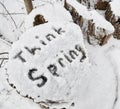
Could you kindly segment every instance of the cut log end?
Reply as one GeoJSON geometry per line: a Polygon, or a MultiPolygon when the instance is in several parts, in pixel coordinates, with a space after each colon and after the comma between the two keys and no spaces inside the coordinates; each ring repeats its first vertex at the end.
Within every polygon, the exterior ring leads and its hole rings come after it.
{"type": "Polygon", "coordinates": [[[34,19],[33,26],[35,26],[49,22],[47,21],[46,21],[43,15],[37,14],[39,15],[36,15],[34,19]]]}

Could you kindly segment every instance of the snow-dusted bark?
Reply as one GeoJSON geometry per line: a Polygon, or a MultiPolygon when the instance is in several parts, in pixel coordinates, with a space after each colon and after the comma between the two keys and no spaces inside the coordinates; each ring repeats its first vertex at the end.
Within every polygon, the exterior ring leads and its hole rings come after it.
{"type": "Polygon", "coordinates": [[[97,43],[98,44],[103,45],[108,42],[107,41],[112,35],[114,31],[114,27],[102,16],[96,11],[94,10],[90,11],[84,6],[75,1],[70,0],[66,0],[69,1],[65,3],[65,8],[70,11],[71,14],[75,23],[79,25],[82,29],[83,34],[87,37],[89,43],[93,44],[97,43]]]}
{"type": "Polygon", "coordinates": [[[112,0],[114,1],[110,2],[106,10],[105,14],[105,18],[109,21],[111,22],[111,25],[112,23],[115,29],[114,36],[115,38],[120,39],[120,10],[119,12],[120,8],[120,1],[118,0],[112,0]]]}
{"type": "Polygon", "coordinates": [[[86,8],[93,8],[103,10],[105,10],[108,4],[111,0],[77,0],[77,1],[86,6],[88,7],[86,8]]]}
{"type": "Polygon", "coordinates": [[[32,11],[33,7],[32,0],[24,0],[25,6],[28,14],[32,11]]]}
{"type": "Polygon", "coordinates": [[[44,19],[46,23],[49,22],[67,22],[65,21],[69,22],[73,22],[72,18],[70,14],[63,6],[58,3],[43,3],[45,4],[35,9],[26,17],[25,24],[26,29],[30,28],[34,26],[34,23],[42,24],[41,23],[42,18],[40,21],[39,17],[37,21],[36,17],[39,16],[43,16],[44,19]]]}

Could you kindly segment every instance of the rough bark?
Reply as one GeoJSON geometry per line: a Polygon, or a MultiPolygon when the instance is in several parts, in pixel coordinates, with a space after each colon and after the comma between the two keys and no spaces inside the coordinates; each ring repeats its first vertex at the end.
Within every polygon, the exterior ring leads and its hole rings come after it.
{"type": "Polygon", "coordinates": [[[114,26],[115,30],[114,35],[113,34],[114,38],[120,39],[120,16],[116,16],[111,9],[110,3],[107,7],[105,14],[105,18],[110,22],[112,22],[110,23],[114,26]]]}
{"type": "Polygon", "coordinates": [[[111,33],[107,34],[107,30],[105,30],[105,29],[101,27],[97,27],[93,21],[92,19],[87,19],[85,18],[77,12],[75,8],[65,1],[65,3],[64,7],[71,13],[74,23],[78,24],[82,30],[83,34],[86,36],[89,43],[91,44],[95,43],[92,41],[96,41],[98,43],[96,44],[102,45],[106,44],[109,39],[112,35],[114,33],[111,33]]]}
{"type": "Polygon", "coordinates": [[[106,6],[107,7],[109,2],[108,1],[104,1],[100,0],[94,5],[95,9],[104,10],[106,10],[106,6]]]}
{"type": "Polygon", "coordinates": [[[108,4],[110,1],[111,0],[77,0],[77,1],[86,6],[88,7],[86,8],[93,8],[101,10],[106,10],[106,8],[108,4]]]}
{"type": "Polygon", "coordinates": [[[49,22],[47,21],[46,21],[43,15],[37,14],[39,15],[36,15],[34,19],[33,26],[35,26],[49,22]]]}
{"type": "Polygon", "coordinates": [[[27,13],[29,14],[32,10],[33,8],[32,0],[24,0],[25,5],[27,13]]]}

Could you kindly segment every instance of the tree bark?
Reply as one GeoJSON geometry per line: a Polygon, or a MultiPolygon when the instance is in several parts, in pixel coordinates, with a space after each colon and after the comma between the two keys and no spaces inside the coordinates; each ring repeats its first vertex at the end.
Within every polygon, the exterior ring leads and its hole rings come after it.
{"type": "Polygon", "coordinates": [[[28,14],[32,11],[33,7],[32,0],[24,0],[25,6],[28,14]]]}

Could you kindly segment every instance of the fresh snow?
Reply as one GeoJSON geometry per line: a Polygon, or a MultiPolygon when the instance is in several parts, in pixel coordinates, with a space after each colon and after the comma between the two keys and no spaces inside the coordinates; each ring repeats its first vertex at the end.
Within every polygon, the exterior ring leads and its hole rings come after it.
{"type": "Polygon", "coordinates": [[[110,22],[109,24],[109,22],[105,20],[106,19],[95,10],[88,10],[87,7],[74,0],[67,0],[69,4],[73,6],[79,14],[80,16],[81,14],[83,18],[89,20],[93,20],[94,24],[95,22],[96,27],[103,28],[106,30],[109,30],[107,32],[109,33],[107,33],[108,35],[111,31],[111,33],[114,32],[114,28],[111,24],[110,22]]]}
{"type": "MultiPolygon", "coordinates": [[[[116,40],[112,38],[111,39],[108,44],[102,47],[97,46],[93,46],[89,45],[85,40],[85,45],[84,45],[82,37],[81,38],[82,34],[79,36],[81,44],[87,53],[88,55],[89,60],[86,61],[80,64],[80,69],[76,70],[75,75],[72,76],[76,78],[75,82],[71,82],[71,84],[77,83],[71,88],[74,90],[72,90],[75,95],[73,99],[69,100],[69,103],[58,101],[63,105],[56,104],[52,105],[48,103],[47,106],[48,106],[52,109],[56,107],[59,109],[63,108],[72,109],[120,109],[120,67],[119,69],[120,61],[120,45],[119,40],[116,40]],[[80,74],[76,73],[80,72],[80,74]],[[70,101],[74,101],[74,104],[73,102],[70,101]],[[77,86],[82,86],[80,87],[77,86]],[[72,106],[71,105],[72,102],[72,106]]],[[[23,75],[18,80],[14,81],[15,77],[9,77],[10,75],[19,75],[19,71],[15,74],[15,72],[10,73],[6,70],[7,66],[6,65],[8,64],[5,64],[4,69],[2,65],[2,68],[0,70],[0,109],[27,109],[25,108],[34,109],[41,109],[39,104],[36,103],[37,100],[34,101],[26,97],[22,97],[27,93],[22,90],[20,91],[23,92],[19,94],[19,90],[15,91],[19,88],[22,89],[23,86],[16,83],[19,82],[24,83],[26,86],[28,81],[21,81],[23,75]],[[20,86],[15,89],[12,88],[8,83],[13,82],[15,86],[20,86]],[[7,80],[8,77],[10,80],[10,82],[8,81],[7,80]]],[[[32,29],[33,30],[37,28],[41,28],[43,25],[32,28],[29,30],[20,37],[21,34],[25,31],[24,26],[24,20],[26,16],[26,14],[22,15],[12,15],[17,23],[18,27],[18,32],[15,28],[16,33],[10,31],[13,29],[11,25],[15,26],[8,15],[9,18],[7,22],[6,17],[3,18],[3,15],[0,15],[0,19],[1,23],[0,30],[4,37],[14,42],[19,36],[20,40],[14,43],[12,47],[10,43],[2,39],[0,39],[0,52],[7,52],[11,51],[11,53],[10,57],[11,57],[17,52],[18,48],[20,48],[29,41],[30,46],[28,47],[34,47],[31,45],[38,44],[37,40],[31,36],[31,40],[29,36],[36,35],[34,32],[34,34],[30,34],[32,29]],[[4,30],[3,32],[3,24],[5,28],[8,24],[8,29],[6,28],[7,32],[4,30]],[[37,43],[30,43],[30,41],[33,42],[33,41],[37,42],[37,43]],[[26,43],[23,37],[25,37],[26,41],[26,43]],[[8,36],[4,34],[8,34],[10,36],[8,36]],[[18,47],[18,43],[20,44],[18,47]]],[[[9,11],[10,12],[25,12],[23,1],[24,0],[13,0],[11,3],[11,0],[1,0],[5,5],[9,11]],[[22,11],[18,10],[22,8],[22,11]],[[14,5],[12,5],[13,3],[14,1],[14,5]]],[[[56,1],[54,0],[34,0],[33,2],[35,7],[41,8],[40,7],[39,3],[46,4],[46,2],[53,3],[56,1]]],[[[62,28],[63,27],[67,26],[60,22],[56,24],[56,23],[51,22],[52,24],[50,25],[54,25],[57,26],[62,25],[62,28]]],[[[15,70],[20,67],[19,64],[17,65],[11,66],[13,69],[10,70],[15,70]]],[[[70,36],[76,32],[78,30],[81,34],[80,29],[73,30],[74,28],[70,34],[69,32],[70,36]],[[72,33],[73,31],[74,30],[74,33],[72,33]]],[[[27,54],[26,56],[28,60],[32,62],[33,58],[29,58],[33,55],[32,54],[28,56],[27,54]]],[[[78,68],[77,65],[79,65],[77,62],[79,60],[74,60],[74,67],[78,68]]],[[[6,11],[0,5],[1,12],[6,13],[6,11]]],[[[40,55],[39,51],[35,51],[37,55],[35,55],[36,61],[39,53],[40,55]]],[[[30,80],[30,84],[31,83],[35,86],[38,81],[35,81],[33,84],[30,80]]],[[[50,54],[53,53],[54,56],[54,49],[51,49],[50,54]]],[[[68,46],[73,47],[67,43],[65,44],[67,49],[68,46]]],[[[61,82],[61,78],[60,81],[55,81],[54,83],[56,84],[61,82]]],[[[34,66],[33,65],[33,64],[29,63],[28,67],[34,66]]],[[[68,70],[73,71],[72,66],[71,68],[66,70],[68,70]]],[[[29,92],[34,88],[32,87],[31,86],[29,92]]],[[[51,43],[51,45],[56,45],[55,43],[51,43]]],[[[38,30],[45,33],[46,31],[38,30]]],[[[77,28],[75,24],[73,24],[75,28],[77,28]]],[[[62,85],[64,85],[64,81],[62,81],[62,85]]],[[[39,65],[39,62],[34,65],[39,65]]],[[[47,48],[51,48],[54,46],[51,46],[47,48]]],[[[2,57],[6,57],[6,55],[2,56],[0,55],[2,57]]],[[[70,4],[74,6],[74,3],[70,4]]],[[[84,10],[83,13],[87,13],[84,10]]],[[[52,29],[48,29],[52,31],[54,33],[52,29]]],[[[36,33],[40,33],[37,31],[36,29],[36,33]]],[[[81,55],[80,55],[77,59],[81,57],[81,55]]],[[[10,61],[14,59],[10,58],[10,61]]],[[[75,6],[77,9],[77,4],[75,6]]],[[[37,76],[36,74],[32,76],[37,76]]],[[[47,104],[43,103],[41,103],[45,105],[47,104]]],[[[9,61],[9,65],[10,67],[10,62],[9,61]]],[[[46,24],[44,25],[48,25],[50,24],[46,24]]],[[[72,78],[71,76],[68,78],[72,78]]],[[[29,52],[24,51],[27,53],[29,52]]],[[[69,25],[69,23],[66,24],[69,25]]],[[[43,63],[45,63],[44,60],[43,63]]],[[[72,28],[71,26],[70,29],[72,28]]]]}
{"type": "Polygon", "coordinates": [[[111,9],[113,13],[114,14],[116,14],[114,15],[120,17],[120,1],[118,0],[112,0],[112,2],[110,2],[111,9]]]}
{"type": "Polygon", "coordinates": [[[33,27],[33,25],[34,19],[36,15],[40,15],[44,16],[45,20],[49,22],[62,22],[63,20],[63,22],[67,21],[72,22],[72,17],[68,11],[66,10],[65,9],[63,6],[57,3],[53,4],[48,3],[44,4],[41,6],[33,10],[26,18],[25,22],[25,26],[27,29],[33,27]]]}
{"type": "MultiPolygon", "coordinates": [[[[101,1],[99,0],[86,0],[88,1],[84,0],[76,0],[79,2],[81,1],[81,4],[86,6],[91,9],[94,9],[95,7],[95,3],[96,5],[98,1],[101,1]],[[90,5],[90,6],[89,7],[89,5],[90,5]]],[[[102,2],[107,1],[105,2],[110,2],[112,0],[102,0],[102,2]]]]}
{"type": "Polygon", "coordinates": [[[109,31],[108,32],[107,34],[109,34],[109,32],[114,32],[114,28],[111,24],[110,22],[106,21],[104,17],[97,12],[98,11],[92,10],[94,11],[90,11],[91,20],[92,18],[93,20],[93,21],[97,27],[101,27],[109,31]]]}
{"type": "Polygon", "coordinates": [[[31,96],[37,102],[49,100],[56,101],[62,101],[67,102],[75,96],[75,90],[73,84],[76,87],[81,87],[81,85],[78,79],[82,73],[81,68],[86,62],[83,61],[87,61],[87,55],[83,40],[83,36],[80,29],[76,24],[68,22],[62,23],[63,22],[57,23],[59,22],[55,23],[51,22],[53,23],[48,23],[32,28],[28,31],[22,35],[18,42],[14,43],[12,47],[12,51],[10,53],[8,65],[7,70],[7,72],[9,76],[9,81],[16,86],[18,91],[20,91],[21,94],[31,96]],[[31,78],[29,72],[33,69],[38,69],[33,72],[36,72],[36,76],[33,74],[36,78],[40,75],[44,75],[47,79],[47,83],[46,81],[44,85],[38,87],[37,85],[42,83],[42,79],[36,79],[35,83],[31,78]],[[16,55],[20,52],[22,52],[21,56],[23,57],[26,62],[25,62],[18,57],[16,58],[15,59],[16,55]],[[36,49],[34,53],[32,53],[32,49],[36,49]],[[76,86],[75,84],[79,83],[80,85],[76,86]],[[61,29],[58,33],[56,31],[60,29],[61,29]],[[65,57],[69,57],[69,60],[65,57]],[[82,57],[85,55],[85,58],[82,57]],[[55,67],[50,67],[53,66],[55,67]],[[32,89],[30,88],[33,87],[32,89]]]}
{"type": "Polygon", "coordinates": [[[18,40],[18,36],[19,38],[20,36],[24,30],[24,21],[23,21],[25,17],[26,13],[25,15],[25,10],[23,2],[18,0],[12,0],[12,3],[11,0],[1,0],[0,3],[3,3],[5,7],[4,9],[3,5],[0,4],[0,22],[1,20],[0,25],[0,34],[1,34],[8,39],[13,42],[14,41],[18,40]],[[14,2],[14,6],[13,4],[14,2]]]}

